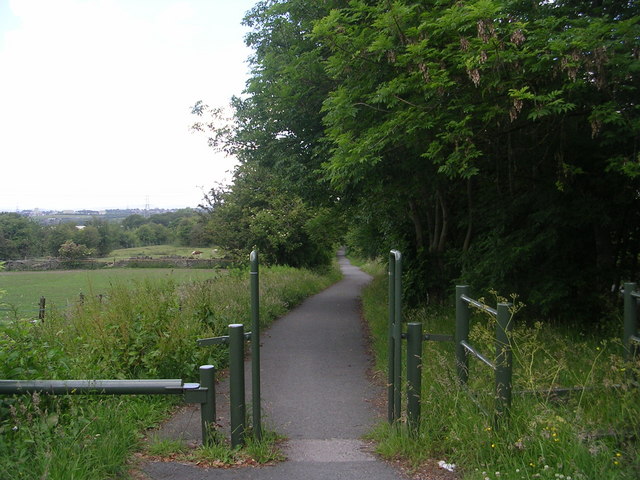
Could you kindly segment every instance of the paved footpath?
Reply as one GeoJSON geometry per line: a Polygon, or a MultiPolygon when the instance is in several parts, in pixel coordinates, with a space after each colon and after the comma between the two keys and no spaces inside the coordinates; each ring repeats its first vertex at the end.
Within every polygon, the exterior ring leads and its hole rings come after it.
{"type": "MultiPolygon", "coordinates": [[[[288,438],[283,450],[288,460],[273,466],[226,469],[205,469],[177,463],[149,462],[140,467],[147,478],[155,480],[174,479],[178,480],[237,479],[277,480],[302,479],[360,480],[366,478],[373,480],[396,480],[404,478],[400,473],[368,452],[366,446],[360,439],[380,419],[373,402],[383,392],[367,378],[367,370],[370,365],[360,318],[359,297],[362,288],[371,278],[351,265],[343,255],[338,256],[344,276],[340,282],[307,300],[300,306],[273,324],[262,336],[261,363],[261,379],[263,420],[269,428],[288,438]]],[[[166,428],[187,429],[194,439],[199,439],[199,413],[186,410],[181,417],[169,423],[166,428]],[[187,420],[191,426],[185,427],[187,420]]],[[[218,398],[219,417],[227,415],[223,408],[229,398],[218,398]]],[[[251,384],[250,373],[247,377],[247,389],[251,384]]],[[[247,409],[252,408],[248,394],[247,409]]]]}

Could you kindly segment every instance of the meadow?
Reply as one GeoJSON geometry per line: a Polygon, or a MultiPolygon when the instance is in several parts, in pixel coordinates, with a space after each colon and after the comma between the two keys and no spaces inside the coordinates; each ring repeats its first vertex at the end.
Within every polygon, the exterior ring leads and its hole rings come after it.
{"type": "Polygon", "coordinates": [[[3,301],[6,305],[0,312],[0,319],[16,314],[21,317],[37,317],[39,297],[45,297],[47,307],[63,309],[77,302],[81,294],[88,296],[106,295],[112,286],[122,284],[132,284],[136,282],[152,279],[162,279],[171,280],[179,283],[199,281],[215,278],[221,274],[217,270],[141,268],[137,269],[60,270],[37,272],[0,272],[0,290],[6,291],[3,301]]]}
{"type": "MultiPolygon", "coordinates": [[[[464,480],[545,479],[584,480],[593,479],[640,479],[640,391],[637,380],[640,376],[640,362],[624,362],[621,343],[622,318],[593,333],[558,327],[542,322],[521,322],[514,311],[515,326],[511,339],[514,356],[514,391],[536,391],[529,394],[515,393],[508,422],[499,430],[493,421],[494,383],[492,370],[470,358],[469,389],[461,388],[456,379],[454,343],[424,342],[422,384],[422,419],[416,433],[409,433],[404,420],[395,425],[382,424],[370,435],[377,443],[377,452],[391,460],[401,459],[417,472],[438,460],[455,465],[455,476],[464,480]],[[554,395],[553,387],[583,387],[566,396],[554,395]]],[[[364,314],[371,328],[377,368],[384,379],[387,362],[387,275],[382,265],[372,264],[367,269],[376,276],[363,294],[364,314]]],[[[404,318],[410,322],[421,322],[427,333],[454,334],[455,318],[452,298],[450,305],[436,306],[414,310],[405,309],[404,318]]],[[[471,343],[486,355],[494,353],[493,320],[478,312],[474,317],[470,334],[471,343]]],[[[495,307],[496,298],[484,300],[495,307]]]]}

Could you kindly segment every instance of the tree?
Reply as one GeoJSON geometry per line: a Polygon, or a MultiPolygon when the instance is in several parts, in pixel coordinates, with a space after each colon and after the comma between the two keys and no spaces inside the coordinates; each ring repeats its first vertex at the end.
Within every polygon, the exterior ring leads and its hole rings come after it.
{"type": "Polygon", "coordinates": [[[46,249],[48,254],[54,256],[58,255],[61,245],[68,240],[74,239],[77,233],[77,229],[74,223],[65,222],[47,228],[45,238],[46,249]]]}
{"type": "Polygon", "coordinates": [[[246,37],[247,44],[256,52],[250,59],[252,74],[247,84],[245,97],[232,99],[234,114],[233,124],[225,126],[220,110],[210,108],[201,102],[195,104],[193,111],[199,118],[193,129],[210,132],[209,145],[236,156],[242,164],[229,191],[212,190],[213,195],[208,198],[212,211],[208,228],[215,243],[227,249],[247,251],[257,244],[265,261],[308,266],[327,263],[334,235],[321,239],[313,231],[329,217],[325,212],[337,206],[330,184],[322,180],[320,166],[327,157],[322,140],[323,132],[321,105],[332,85],[322,66],[323,57],[309,37],[315,21],[329,12],[335,2],[311,2],[299,0],[284,1],[260,1],[246,16],[243,22],[253,30],[246,37]]]}
{"type": "MultiPolygon", "coordinates": [[[[352,220],[347,238],[365,254],[385,256],[389,248],[399,248],[405,253],[407,298],[417,301],[449,292],[456,281],[470,282],[475,288],[519,293],[532,307],[528,311],[553,317],[574,314],[576,303],[584,307],[585,316],[598,317],[596,305],[621,279],[637,277],[637,261],[640,250],[640,159],[637,148],[640,139],[639,72],[640,6],[635,2],[559,0],[552,2],[526,2],[519,0],[471,0],[464,2],[427,2],[408,0],[358,2],[287,0],[260,1],[244,22],[253,29],[246,39],[255,52],[251,59],[252,73],[243,99],[234,99],[235,124],[218,130],[214,122],[197,124],[196,129],[214,128],[211,144],[237,156],[243,164],[233,186],[214,204],[212,223],[230,243],[246,246],[252,240],[252,225],[260,225],[262,232],[278,231],[280,199],[289,199],[292,216],[300,199],[311,219],[329,209],[339,219],[346,213],[352,220]]],[[[200,103],[193,110],[203,116],[207,109],[200,103]]]]}
{"type": "Polygon", "coordinates": [[[94,251],[90,249],[85,245],[81,244],[77,244],[70,240],[63,243],[60,248],[58,253],[61,258],[74,261],[85,259],[93,255],[94,251]]]}
{"type": "Polygon", "coordinates": [[[16,213],[0,213],[0,259],[7,260],[24,258],[41,254],[42,252],[42,228],[36,223],[27,218],[16,213]]]}
{"type": "Polygon", "coordinates": [[[314,41],[331,52],[325,65],[337,85],[324,102],[326,133],[334,148],[326,169],[328,177],[353,201],[361,219],[373,203],[366,198],[375,194],[391,200],[396,209],[380,209],[370,233],[394,240],[406,250],[413,293],[437,288],[432,279],[449,291],[452,280],[461,277],[477,286],[520,292],[544,314],[559,315],[575,290],[605,293],[623,272],[633,277],[638,253],[637,142],[640,129],[636,100],[638,89],[638,5],[630,2],[555,2],[541,3],[482,0],[453,4],[406,1],[353,2],[347,7],[335,10],[314,25],[314,41]]]}
{"type": "Polygon", "coordinates": [[[310,267],[327,264],[330,260],[331,250],[337,239],[335,230],[341,226],[336,216],[324,215],[320,209],[310,207],[295,193],[287,190],[279,178],[268,171],[258,169],[250,164],[245,164],[236,173],[233,189],[223,194],[220,203],[211,211],[207,227],[213,243],[233,252],[242,257],[254,247],[258,247],[263,262],[270,264],[283,264],[299,267],[310,267]]]}

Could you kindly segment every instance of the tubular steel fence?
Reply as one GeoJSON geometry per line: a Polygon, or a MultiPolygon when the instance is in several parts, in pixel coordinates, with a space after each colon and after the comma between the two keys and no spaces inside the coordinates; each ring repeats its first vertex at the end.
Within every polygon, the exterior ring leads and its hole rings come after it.
{"type": "MultiPolygon", "coordinates": [[[[180,379],[162,379],[152,380],[142,379],[120,380],[0,380],[0,395],[12,395],[38,392],[53,395],[131,395],[135,394],[158,395],[183,395],[186,403],[201,403],[201,418],[203,443],[208,445],[214,441],[214,432],[216,416],[215,383],[215,367],[211,365],[200,366],[200,383],[185,383],[180,379]]],[[[250,279],[252,332],[245,333],[243,324],[229,324],[229,335],[220,337],[197,340],[198,346],[206,346],[214,344],[229,344],[230,409],[231,425],[231,441],[234,448],[244,443],[246,423],[244,359],[244,341],[251,340],[252,356],[253,433],[258,440],[262,437],[260,394],[260,347],[259,304],[259,272],[258,253],[254,250],[250,257],[251,264],[250,279]]],[[[43,320],[45,299],[41,297],[40,310],[43,320]]]]}
{"type": "Polygon", "coordinates": [[[157,379],[151,380],[143,379],[121,380],[0,380],[0,395],[30,394],[35,392],[53,395],[183,395],[186,403],[199,403],[201,407],[201,420],[203,444],[211,444],[213,440],[213,432],[215,425],[216,410],[215,401],[215,368],[211,365],[200,366],[200,383],[185,383],[180,379],[157,379]]]}
{"type": "MultiPolygon", "coordinates": [[[[470,286],[456,286],[455,301],[456,319],[454,336],[423,333],[421,323],[408,323],[406,333],[402,331],[402,284],[401,280],[402,256],[398,250],[390,250],[388,273],[389,277],[388,364],[388,420],[391,424],[401,417],[402,388],[401,377],[402,339],[407,340],[407,421],[410,431],[414,432],[420,424],[421,406],[422,341],[454,342],[455,348],[455,363],[458,382],[461,387],[466,388],[469,380],[469,358],[474,358],[494,372],[494,398],[493,419],[495,427],[499,428],[508,418],[513,396],[513,356],[511,338],[513,323],[512,304],[499,302],[496,309],[470,297],[470,286]],[[496,319],[495,338],[495,354],[492,360],[469,343],[470,322],[472,309],[483,311],[496,319]]],[[[633,360],[640,352],[640,333],[638,329],[638,300],[640,296],[636,283],[624,283],[624,333],[623,340],[625,360],[633,360]]],[[[564,387],[543,391],[560,395],[585,390],[585,387],[564,387]]],[[[514,393],[524,394],[541,393],[537,391],[523,391],[514,393]]],[[[474,402],[480,406],[474,395],[469,391],[474,402]]]]}

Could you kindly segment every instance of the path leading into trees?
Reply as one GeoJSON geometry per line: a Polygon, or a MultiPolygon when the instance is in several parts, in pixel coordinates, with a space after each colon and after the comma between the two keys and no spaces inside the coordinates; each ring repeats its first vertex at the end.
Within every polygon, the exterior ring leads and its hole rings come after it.
{"type": "MultiPolygon", "coordinates": [[[[174,462],[147,462],[142,465],[143,478],[156,480],[173,479],[188,480],[227,479],[242,480],[322,479],[343,480],[357,479],[396,480],[404,477],[397,471],[371,454],[361,438],[380,418],[374,404],[382,392],[366,377],[370,362],[360,318],[359,297],[362,288],[371,278],[355,267],[340,253],[339,260],[344,276],[340,282],[307,300],[300,306],[278,321],[262,335],[261,364],[261,383],[263,402],[263,417],[267,427],[283,435],[288,439],[283,449],[288,460],[272,466],[225,469],[206,469],[174,462]]],[[[165,426],[165,434],[170,435],[185,432],[195,440],[199,440],[200,420],[198,412],[186,408],[165,426]]],[[[222,408],[229,403],[222,384],[217,402],[222,424],[228,414],[222,408]]],[[[250,387],[250,375],[246,386],[250,387]]]]}

